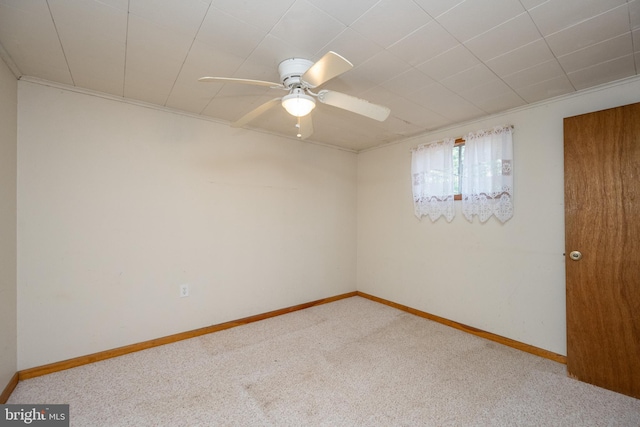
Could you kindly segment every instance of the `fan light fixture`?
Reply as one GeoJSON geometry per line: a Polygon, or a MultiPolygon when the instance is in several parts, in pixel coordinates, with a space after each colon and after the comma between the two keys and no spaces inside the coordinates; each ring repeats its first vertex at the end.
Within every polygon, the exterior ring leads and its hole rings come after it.
{"type": "Polygon", "coordinates": [[[282,105],[288,113],[296,117],[303,117],[310,113],[315,107],[315,100],[310,96],[305,94],[303,90],[299,88],[296,88],[289,94],[282,98],[282,105]]]}

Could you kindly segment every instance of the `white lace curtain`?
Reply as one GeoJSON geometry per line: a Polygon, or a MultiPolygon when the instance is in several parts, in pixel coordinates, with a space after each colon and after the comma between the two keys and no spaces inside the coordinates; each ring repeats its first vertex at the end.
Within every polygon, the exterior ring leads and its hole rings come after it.
{"type": "MultiPolygon", "coordinates": [[[[462,191],[462,213],[471,222],[476,215],[481,222],[485,222],[493,215],[503,223],[513,216],[513,159],[512,126],[501,126],[490,130],[471,133],[465,137],[465,149],[460,184],[462,191]]],[[[454,182],[453,153],[454,139],[448,138],[444,140],[423,145],[412,150],[412,184],[415,215],[419,218],[426,215],[434,222],[443,215],[449,223],[455,215],[454,200],[454,182]]]]}
{"type": "Polygon", "coordinates": [[[483,223],[493,215],[503,223],[513,216],[513,166],[512,143],[512,126],[496,127],[490,131],[482,131],[465,136],[465,152],[461,179],[462,199],[462,211],[467,220],[472,221],[474,214],[483,223]]]}
{"type": "Polygon", "coordinates": [[[455,214],[453,188],[453,153],[454,139],[449,138],[444,140],[420,146],[412,151],[412,181],[414,206],[415,214],[419,219],[423,216],[428,215],[431,221],[435,221],[443,215],[448,222],[452,220],[455,214]]]}

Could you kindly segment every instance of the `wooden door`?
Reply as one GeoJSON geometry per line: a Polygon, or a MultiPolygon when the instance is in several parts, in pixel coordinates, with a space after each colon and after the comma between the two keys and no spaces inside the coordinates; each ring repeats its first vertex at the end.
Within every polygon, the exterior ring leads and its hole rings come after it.
{"type": "Polygon", "coordinates": [[[580,380],[640,399],[640,103],[564,119],[566,292],[567,304],[567,364],[569,375],[580,380]],[[580,252],[582,256],[579,260],[571,259],[580,257],[574,251],[580,252]]]}

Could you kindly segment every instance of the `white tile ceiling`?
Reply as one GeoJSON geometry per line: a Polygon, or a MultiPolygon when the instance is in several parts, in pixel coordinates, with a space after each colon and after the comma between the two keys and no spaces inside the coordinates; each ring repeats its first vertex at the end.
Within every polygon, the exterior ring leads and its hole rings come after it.
{"type": "MultiPolygon", "coordinates": [[[[354,69],[326,83],[322,88],[344,92],[391,108],[391,115],[383,124],[319,103],[313,114],[315,132],[310,140],[358,151],[448,125],[639,74],[640,62],[640,0],[204,0],[0,0],[0,54],[18,75],[47,80],[233,122],[266,101],[283,95],[281,91],[255,86],[196,82],[200,76],[223,76],[278,81],[277,64],[290,56],[316,60],[331,49],[354,63],[354,69]]],[[[258,118],[248,126],[293,137],[296,120],[278,108],[258,118]]]]}

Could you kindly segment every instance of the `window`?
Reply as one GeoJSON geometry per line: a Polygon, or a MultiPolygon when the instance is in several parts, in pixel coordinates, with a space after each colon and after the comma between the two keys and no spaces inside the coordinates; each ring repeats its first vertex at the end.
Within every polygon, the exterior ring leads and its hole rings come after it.
{"type": "Polygon", "coordinates": [[[453,187],[454,200],[461,200],[462,198],[461,180],[462,174],[462,169],[464,161],[465,142],[463,138],[459,138],[455,140],[453,151],[453,170],[454,178],[453,187]]]}
{"type": "Polygon", "coordinates": [[[411,169],[415,215],[419,218],[427,214],[433,222],[444,215],[447,221],[451,221],[455,215],[454,200],[462,200],[462,212],[467,220],[472,221],[474,216],[478,216],[480,222],[485,222],[489,217],[494,216],[503,223],[513,216],[513,173],[512,136],[513,126],[498,126],[491,130],[482,130],[457,139],[450,138],[421,145],[412,150],[412,165],[411,169]]]}

